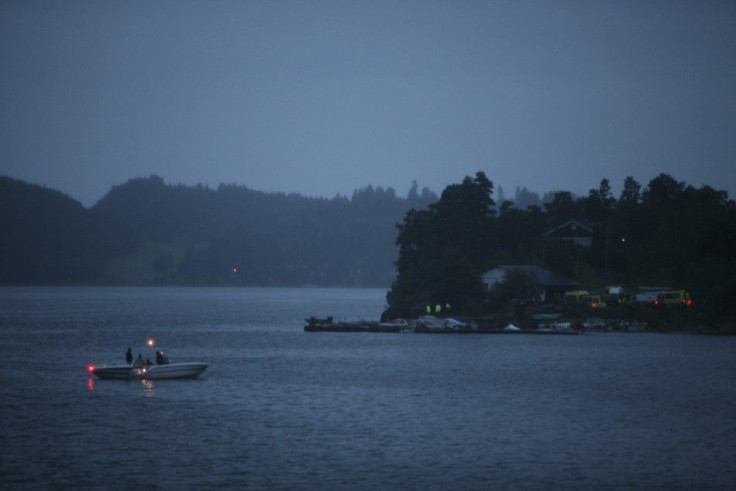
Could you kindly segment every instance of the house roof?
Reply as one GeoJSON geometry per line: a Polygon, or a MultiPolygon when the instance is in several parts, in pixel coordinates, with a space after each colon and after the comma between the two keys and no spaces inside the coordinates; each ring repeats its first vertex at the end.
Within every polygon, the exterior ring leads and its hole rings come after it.
{"type": "Polygon", "coordinates": [[[560,237],[565,236],[567,237],[572,236],[592,236],[593,230],[583,223],[576,220],[570,220],[544,233],[543,236],[548,237],[556,236],[560,237]]]}
{"type": "Polygon", "coordinates": [[[571,280],[551,271],[541,267],[532,265],[502,265],[483,274],[482,278],[485,283],[489,284],[502,281],[507,271],[514,270],[519,270],[524,271],[533,276],[541,286],[550,287],[556,286],[563,287],[569,287],[578,286],[578,282],[571,280]]]}

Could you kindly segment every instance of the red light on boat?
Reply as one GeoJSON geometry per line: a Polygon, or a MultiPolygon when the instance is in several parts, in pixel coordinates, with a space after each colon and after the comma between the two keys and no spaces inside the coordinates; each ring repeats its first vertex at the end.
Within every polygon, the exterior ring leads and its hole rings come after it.
{"type": "Polygon", "coordinates": [[[91,364],[87,366],[87,371],[90,373],[94,373],[95,369],[95,366],[91,364]]]}

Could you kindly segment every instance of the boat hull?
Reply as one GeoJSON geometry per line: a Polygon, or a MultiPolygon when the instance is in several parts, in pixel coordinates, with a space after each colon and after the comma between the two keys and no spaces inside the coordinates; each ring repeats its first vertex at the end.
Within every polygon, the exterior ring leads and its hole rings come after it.
{"type": "Polygon", "coordinates": [[[131,365],[121,365],[119,366],[110,366],[92,367],[88,370],[98,378],[107,380],[109,379],[128,380],[133,378],[133,369],[131,365]]]}
{"type": "Polygon", "coordinates": [[[110,366],[90,367],[89,371],[99,379],[110,380],[131,380],[142,379],[149,380],[176,379],[197,378],[208,367],[208,363],[194,362],[188,362],[186,363],[175,363],[159,365],[154,365],[142,368],[134,368],[130,365],[120,365],[110,366]]]}
{"type": "Polygon", "coordinates": [[[209,365],[205,363],[194,362],[190,363],[175,363],[160,365],[155,365],[142,369],[138,369],[137,377],[142,379],[151,380],[169,379],[192,378],[197,378],[209,365]]]}

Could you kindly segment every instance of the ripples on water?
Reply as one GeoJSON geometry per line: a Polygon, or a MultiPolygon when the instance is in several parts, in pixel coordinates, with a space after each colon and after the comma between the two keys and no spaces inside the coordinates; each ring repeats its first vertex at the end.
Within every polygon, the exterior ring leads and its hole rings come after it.
{"type": "Polygon", "coordinates": [[[384,305],[384,291],[337,289],[57,288],[0,288],[0,348],[2,355],[0,485],[13,489],[48,487],[177,489],[238,488],[402,489],[577,488],[722,488],[736,486],[733,457],[736,446],[736,338],[638,334],[588,334],[580,336],[464,336],[393,334],[303,333],[303,317],[332,315],[337,319],[376,319],[384,305]],[[146,382],[96,381],[83,372],[88,362],[120,362],[128,345],[150,357],[154,354],[141,343],[151,335],[174,359],[207,361],[211,365],[199,380],[146,382]]]}

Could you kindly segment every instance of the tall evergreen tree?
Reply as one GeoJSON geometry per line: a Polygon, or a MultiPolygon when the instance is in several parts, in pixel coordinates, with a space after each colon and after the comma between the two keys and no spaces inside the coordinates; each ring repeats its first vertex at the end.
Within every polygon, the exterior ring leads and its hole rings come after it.
{"type": "Polygon", "coordinates": [[[493,233],[495,222],[495,203],[492,197],[493,184],[481,171],[474,178],[466,177],[461,184],[450,185],[443,192],[439,201],[433,204],[425,211],[412,210],[407,213],[403,222],[398,225],[398,234],[396,242],[399,247],[399,258],[396,264],[398,275],[387,295],[389,307],[383,316],[404,316],[421,310],[426,305],[449,304],[457,310],[478,308],[484,297],[484,288],[479,278],[488,266],[489,251],[492,247],[493,233]]]}

